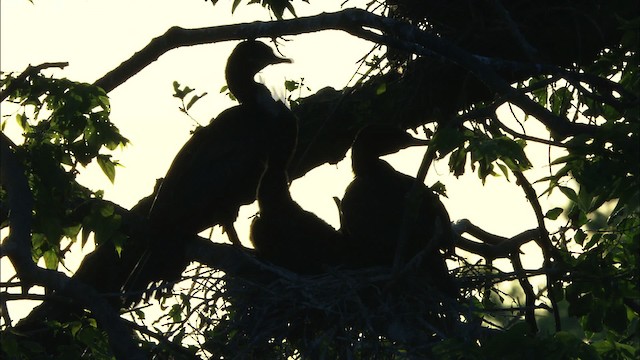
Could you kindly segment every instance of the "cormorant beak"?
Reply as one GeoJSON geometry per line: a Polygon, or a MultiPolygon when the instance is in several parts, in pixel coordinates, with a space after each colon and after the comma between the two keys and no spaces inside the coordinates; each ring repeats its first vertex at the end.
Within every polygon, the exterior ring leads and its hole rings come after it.
{"type": "Polygon", "coordinates": [[[285,63],[293,63],[293,60],[288,58],[283,58],[276,56],[274,56],[274,58],[272,62],[272,64],[285,63]]]}
{"type": "Polygon", "coordinates": [[[425,146],[429,144],[430,142],[429,140],[414,138],[413,137],[413,141],[412,141],[410,146],[425,146]]]}
{"type": "Polygon", "coordinates": [[[419,146],[425,146],[429,144],[429,141],[423,139],[415,138],[407,134],[407,136],[400,139],[396,139],[399,141],[394,144],[388,144],[389,148],[383,150],[387,151],[382,151],[380,155],[382,156],[391,154],[410,147],[419,146]]]}

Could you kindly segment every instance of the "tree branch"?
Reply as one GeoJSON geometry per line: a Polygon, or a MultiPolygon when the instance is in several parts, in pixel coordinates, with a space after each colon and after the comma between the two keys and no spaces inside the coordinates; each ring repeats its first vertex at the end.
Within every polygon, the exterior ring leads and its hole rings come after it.
{"type": "MultiPolygon", "coordinates": [[[[553,266],[553,259],[561,260],[556,254],[556,250],[553,245],[549,236],[549,233],[544,222],[544,215],[536,193],[532,186],[522,172],[518,171],[513,171],[519,185],[523,190],[526,197],[533,209],[538,223],[539,237],[537,242],[542,250],[544,261],[544,266],[550,270],[553,266]]],[[[549,288],[549,299],[552,305],[556,331],[561,331],[561,323],[558,305],[554,295],[554,287],[557,286],[554,278],[547,272],[547,285],[549,288]]]]}
{"type": "Polygon", "coordinates": [[[55,62],[51,63],[47,62],[36,66],[29,65],[19,76],[12,80],[9,84],[4,90],[0,92],[0,102],[6,100],[15,89],[23,83],[28,77],[36,74],[45,69],[55,67],[62,69],[70,64],[67,62],[55,62]]]}
{"type": "Polygon", "coordinates": [[[538,329],[535,317],[535,304],[536,296],[532,286],[526,274],[521,261],[519,253],[513,253],[510,259],[516,273],[518,281],[525,295],[525,320],[529,325],[533,333],[537,333],[538,329]]]}
{"type": "Polygon", "coordinates": [[[503,130],[514,137],[547,145],[562,148],[571,148],[571,146],[557,141],[543,139],[525,134],[516,132],[517,131],[513,130],[500,121],[495,114],[491,117],[494,122],[503,130]]]}
{"type": "Polygon", "coordinates": [[[455,245],[464,250],[490,259],[509,258],[514,254],[518,253],[521,246],[531,241],[538,241],[539,231],[537,228],[524,231],[510,238],[508,238],[489,233],[472,223],[467,219],[463,219],[454,223],[452,227],[455,237],[455,245]],[[467,239],[461,236],[466,232],[483,242],[481,243],[467,239]]]}
{"type": "MultiPolygon", "coordinates": [[[[598,127],[585,124],[572,123],[565,118],[556,115],[518,91],[495,72],[496,64],[513,64],[514,62],[495,61],[486,57],[476,56],[439,37],[435,36],[407,23],[370,13],[360,9],[347,9],[342,11],[280,21],[247,23],[196,29],[170,28],[165,34],[152,40],[147,46],[93,84],[109,92],[153,62],[166,52],[175,48],[223,41],[262,37],[274,37],[313,32],[330,29],[341,30],[363,39],[393,47],[414,54],[431,57],[436,56],[459,65],[471,73],[493,92],[501,94],[524,111],[536,118],[550,129],[555,137],[562,138],[579,133],[594,134],[598,127]],[[379,30],[381,34],[368,29],[379,30]]],[[[527,66],[540,70],[541,65],[532,64],[527,66]]]]}
{"type": "Polygon", "coordinates": [[[529,43],[524,35],[520,30],[517,24],[510,15],[508,10],[504,7],[500,0],[491,0],[490,2],[494,9],[504,21],[507,25],[509,29],[511,34],[514,38],[516,42],[521,49],[525,56],[530,60],[536,59],[538,50],[529,43]]]}
{"type": "Polygon", "coordinates": [[[330,29],[341,30],[369,40],[381,38],[373,32],[364,30],[363,25],[371,21],[372,17],[378,16],[359,9],[348,9],[339,12],[323,14],[286,20],[264,22],[262,21],[195,29],[186,29],[176,26],[171,28],[164,34],[154,39],[146,46],[116,68],[93,83],[109,92],[136,74],[168,51],[180,47],[206,44],[224,41],[249,39],[263,37],[276,37],[321,31],[330,29]]]}

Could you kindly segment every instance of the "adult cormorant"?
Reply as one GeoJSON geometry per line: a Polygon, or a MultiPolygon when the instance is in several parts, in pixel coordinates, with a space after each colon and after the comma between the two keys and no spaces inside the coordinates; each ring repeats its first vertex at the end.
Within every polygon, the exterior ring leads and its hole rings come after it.
{"type": "MultiPolygon", "coordinates": [[[[149,221],[153,227],[179,229],[182,233],[194,234],[214,225],[222,225],[229,235],[232,242],[239,242],[233,226],[239,207],[254,201],[257,185],[264,168],[267,149],[276,140],[271,137],[271,133],[277,133],[285,124],[278,123],[280,113],[290,113],[285,105],[273,99],[269,89],[254,80],[255,74],[268,65],[292,61],[276,56],[271,48],[262,42],[250,40],[241,43],[234,49],[228,60],[225,73],[228,88],[241,104],[224,111],[207,126],[197,130],[176,156],[161,185],[149,215],[149,221]]],[[[286,145],[292,151],[295,145],[295,137],[286,145]]]]}
{"type": "Polygon", "coordinates": [[[167,280],[177,280],[188,263],[184,255],[184,242],[188,237],[214,225],[221,225],[234,244],[240,244],[233,226],[240,206],[254,202],[260,177],[264,171],[268,154],[274,146],[292,154],[296,141],[295,118],[282,102],[274,100],[268,88],[254,80],[255,74],[270,64],[287,63],[292,61],[276,56],[272,49],[264,43],[254,40],[239,43],[229,57],[225,71],[228,88],[240,104],[224,111],[208,125],[197,130],[175,157],[158,191],[148,216],[152,236],[149,249],[132,274],[125,289],[139,289],[150,281],[167,280]]]}
{"type": "MultiPolygon", "coordinates": [[[[391,165],[378,158],[383,155],[390,154],[411,146],[424,145],[425,141],[413,137],[400,128],[382,125],[370,125],[361,130],[356,137],[352,147],[352,165],[355,178],[347,188],[341,204],[343,219],[343,230],[349,237],[353,247],[353,255],[349,262],[357,266],[393,266],[402,226],[406,226],[406,247],[401,259],[406,263],[426,248],[430,241],[440,241],[440,244],[448,244],[451,240],[451,231],[448,213],[436,195],[426,186],[421,187],[418,211],[415,221],[407,223],[404,214],[407,195],[415,183],[415,179],[396,171],[391,165]]],[[[436,248],[429,253],[424,254],[420,268],[428,270],[436,285],[441,285],[444,291],[451,293],[456,291],[449,280],[448,271],[444,260],[436,248]]]]}

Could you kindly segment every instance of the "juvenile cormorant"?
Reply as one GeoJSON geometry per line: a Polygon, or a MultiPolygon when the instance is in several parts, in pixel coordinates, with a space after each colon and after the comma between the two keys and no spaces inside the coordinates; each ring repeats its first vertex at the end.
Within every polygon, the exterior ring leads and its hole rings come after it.
{"type": "MultiPolygon", "coordinates": [[[[353,255],[349,262],[358,266],[393,266],[398,242],[404,219],[404,210],[407,195],[414,184],[415,179],[396,171],[391,165],[378,157],[396,152],[407,147],[426,144],[424,140],[414,138],[403,130],[395,127],[382,125],[370,125],[359,132],[352,147],[352,165],[355,178],[346,190],[342,202],[343,230],[349,237],[353,247],[353,255]]],[[[407,224],[407,242],[402,260],[406,263],[423,250],[431,241],[440,240],[440,244],[448,244],[451,240],[451,231],[448,213],[436,195],[427,187],[423,185],[418,213],[414,222],[407,224]]],[[[435,283],[449,293],[455,292],[450,281],[445,261],[436,248],[422,259],[421,268],[428,270],[435,283]]]]}
{"type": "Polygon", "coordinates": [[[158,191],[148,216],[149,223],[153,234],[148,250],[134,270],[124,289],[139,289],[151,281],[166,280],[177,280],[188,263],[184,255],[184,242],[186,238],[214,225],[221,225],[234,244],[240,244],[233,226],[239,207],[254,201],[259,180],[265,168],[268,154],[274,146],[292,154],[296,141],[295,118],[282,102],[274,100],[268,88],[254,80],[255,74],[270,64],[287,63],[292,61],[276,56],[272,49],[264,43],[254,40],[239,43],[229,57],[225,71],[228,88],[240,104],[224,111],[208,125],[197,130],[175,157],[158,191]],[[293,131],[293,135],[284,136],[293,131]]]}
{"type": "Polygon", "coordinates": [[[303,209],[292,199],[288,187],[288,180],[286,166],[288,162],[282,155],[277,153],[270,156],[268,166],[262,177],[258,188],[257,197],[260,213],[253,221],[251,228],[251,241],[259,257],[296,272],[309,274],[322,272],[328,266],[343,264],[343,252],[344,240],[342,234],[314,214],[303,209]]]}

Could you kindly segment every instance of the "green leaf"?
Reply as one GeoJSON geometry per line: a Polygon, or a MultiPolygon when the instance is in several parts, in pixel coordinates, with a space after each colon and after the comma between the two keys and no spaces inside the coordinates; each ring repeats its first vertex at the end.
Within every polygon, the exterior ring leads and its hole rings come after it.
{"type": "MultiPolygon", "coordinates": [[[[466,140],[466,136],[458,130],[448,127],[440,127],[436,132],[431,140],[430,146],[435,146],[438,153],[440,160],[455,149],[461,149],[464,145],[466,140]]],[[[458,154],[458,156],[466,157],[466,149],[463,149],[461,154],[458,154]]],[[[451,165],[451,159],[450,162],[451,165]]]]}
{"type": "Polygon", "coordinates": [[[467,151],[463,148],[459,148],[452,152],[449,161],[449,166],[450,170],[454,175],[454,176],[458,177],[464,174],[465,170],[466,161],[467,155],[467,151]]]}
{"type": "Polygon", "coordinates": [[[552,161],[550,165],[556,165],[561,163],[565,163],[574,160],[576,160],[576,156],[574,155],[566,155],[568,156],[563,156],[556,159],[552,161]]]}
{"type": "Polygon", "coordinates": [[[44,261],[45,261],[45,265],[47,269],[53,270],[57,269],[59,261],[57,254],[55,250],[56,249],[48,249],[50,250],[45,251],[43,255],[44,261]]]}
{"type": "Polygon", "coordinates": [[[563,186],[558,186],[558,187],[560,190],[567,198],[575,203],[578,203],[578,198],[577,193],[573,189],[563,186]]]}
{"type": "Polygon", "coordinates": [[[442,183],[439,181],[435,182],[430,188],[432,191],[444,197],[447,197],[446,190],[446,186],[442,183]]]}
{"type": "Polygon", "coordinates": [[[588,212],[591,207],[592,199],[593,201],[593,196],[587,191],[586,191],[584,187],[581,187],[578,193],[578,201],[577,203],[581,210],[588,212]]]}
{"type": "Polygon", "coordinates": [[[82,323],[78,321],[75,321],[70,324],[70,329],[72,336],[76,337],[78,333],[82,328],[82,323]]]}
{"type": "Polygon", "coordinates": [[[115,179],[115,164],[110,159],[111,156],[107,155],[98,155],[96,159],[100,167],[111,183],[114,183],[115,179]]]}
{"type": "Polygon", "coordinates": [[[497,163],[499,164],[497,164],[501,171],[505,177],[508,182],[509,180],[509,171],[508,167],[503,164],[497,163]]]}
{"type": "Polygon", "coordinates": [[[181,306],[178,304],[173,304],[169,312],[169,316],[171,317],[174,322],[178,322],[182,320],[181,311],[181,306]]]}
{"type": "Polygon", "coordinates": [[[241,2],[241,0],[234,0],[232,6],[232,13],[234,13],[236,9],[241,2]]]}
{"type": "Polygon", "coordinates": [[[549,100],[550,102],[552,112],[557,115],[561,116],[565,116],[571,105],[573,94],[566,86],[557,90],[552,93],[549,100]]]}
{"type": "Polygon", "coordinates": [[[115,249],[119,257],[120,255],[121,257],[122,249],[123,251],[125,241],[128,239],[128,236],[124,234],[120,233],[116,233],[111,239],[113,243],[115,249]]]}
{"type": "Polygon", "coordinates": [[[297,81],[291,80],[286,80],[284,84],[285,84],[285,89],[290,92],[297,90],[299,88],[299,84],[297,81]]]}
{"type": "MultiPolygon", "coordinates": [[[[548,93],[547,88],[548,90],[548,86],[545,86],[538,89],[532,91],[532,95],[533,95],[536,102],[541,105],[541,106],[546,107],[547,103],[548,93]]],[[[530,86],[534,85],[539,82],[541,81],[545,81],[547,79],[532,79],[529,83],[530,86]]]]}
{"type": "Polygon", "coordinates": [[[173,88],[174,92],[173,96],[176,97],[181,98],[180,88],[180,84],[176,81],[173,81],[173,88]]]}
{"type": "Polygon", "coordinates": [[[604,309],[600,303],[596,300],[595,304],[591,305],[591,309],[586,315],[586,321],[584,324],[584,329],[588,331],[595,332],[599,332],[603,330],[604,309]]]}
{"type": "Polygon", "coordinates": [[[98,328],[97,322],[96,320],[92,318],[89,318],[85,320],[87,321],[87,322],[90,327],[94,328],[98,328]]]}
{"type": "Polygon", "coordinates": [[[581,229],[578,229],[576,233],[573,238],[576,243],[582,246],[586,237],[586,233],[581,229]]]}
{"type": "Polygon", "coordinates": [[[77,340],[83,344],[87,345],[88,349],[95,350],[100,347],[101,340],[101,335],[99,330],[95,328],[89,326],[85,326],[79,331],[77,336],[77,340]]]}
{"type": "Polygon", "coordinates": [[[186,110],[189,110],[196,102],[208,94],[206,92],[201,95],[194,95],[189,102],[186,107],[186,110]]]}
{"type": "Polygon", "coordinates": [[[385,93],[387,89],[387,87],[386,83],[381,83],[376,89],[376,95],[381,95],[385,93]]]}
{"type": "Polygon", "coordinates": [[[97,206],[98,208],[99,214],[103,217],[110,217],[114,214],[115,210],[114,206],[112,204],[106,203],[102,203],[97,206]]]}
{"type": "Polygon", "coordinates": [[[593,235],[592,234],[591,238],[585,246],[584,244],[584,249],[586,250],[590,249],[594,246],[599,243],[600,239],[601,239],[603,234],[601,233],[597,233],[593,235]]]}
{"type": "Polygon", "coordinates": [[[22,114],[18,113],[17,115],[16,113],[16,118],[17,122],[21,128],[21,129],[26,130],[30,129],[29,128],[28,120],[27,116],[23,113],[22,114]]]}
{"type": "Polygon", "coordinates": [[[138,319],[143,320],[145,319],[145,314],[142,310],[138,309],[134,309],[134,312],[138,318],[138,319]]]}
{"type": "Polygon", "coordinates": [[[6,354],[11,358],[17,358],[15,359],[22,358],[17,355],[22,355],[19,350],[19,345],[15,335],[10,331],[3,331],[2,336],[0,336],[0,343],[2,346],[2,352],[6,354]]]}
{"type": "Polygon", "coordinates": [[[180,84],[176,81],[174,81],[173,84],[174,92],[173,97],[175,97],[183,100],[186,96],[187,95],[195,90],[187,86],[184,87],[184,89],[180,89],[180,84]]]}
{"type": "Polygon", "coordinates": [[[605,312],[604,323],[607,327],[616,331],[619,333],[624,333],[630,323],[627,317],[627,310],[624,304],[621,301],[614,304],[609,304],[605,312]]]}
{"type": "Polygon", "coordinates": [[[562,214],[563,210],[562,208],[558,207],[551,209],[545,214],[545,218],[552,220],[555,220],[562,214]]]}
{"type": "Polygon", "coordinates": [[[588,294],[572,299],[569,292],[567,294],[567,300],[570,302],[568,310],[569,315],[578,317],[583,316],[589,314],[592,309],[593,296],[590,294],[588,294]]]}
{"type": "Polygon", "coordinates": [[[75,240],[80,231],[82,225],[80,224],[75,224],[75,225],[63,228],[63,235],[68,238],[73,239],[75,240]]]}

